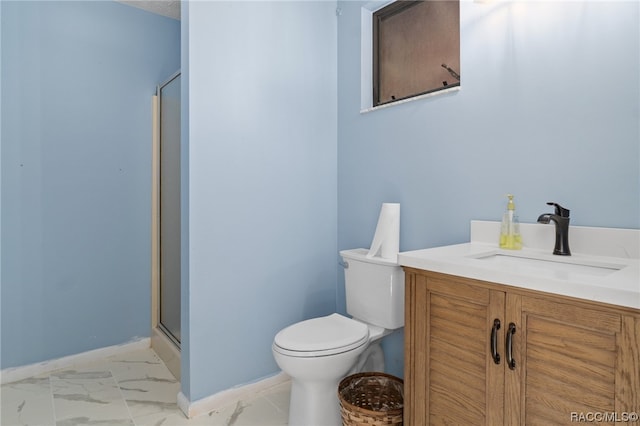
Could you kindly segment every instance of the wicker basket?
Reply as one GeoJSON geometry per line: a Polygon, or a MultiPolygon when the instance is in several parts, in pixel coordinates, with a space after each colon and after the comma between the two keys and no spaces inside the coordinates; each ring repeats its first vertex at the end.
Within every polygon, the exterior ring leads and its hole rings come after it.
{"type": "Polygon", "coordinates": [[[341,381],[338,388],[338,394],[340,402],[343,426],[364,426],[403,425],[403,380],[389,374],[374,372],[350,375],[341,381]]]}

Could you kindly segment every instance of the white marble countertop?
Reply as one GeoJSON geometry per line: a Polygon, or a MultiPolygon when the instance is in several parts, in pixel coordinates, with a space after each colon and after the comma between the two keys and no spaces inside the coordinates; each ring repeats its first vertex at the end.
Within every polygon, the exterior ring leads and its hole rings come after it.
{"type": "Polygon", "coordinates": [[[571,247],[573,256],[556,256],[551,253],[554,241],[544,237],[553,226],[532,224],[521,227],[525,247],[521,250],[502,250],[490,239],[497,239],[500,223],[486,222],[471,222],[471,241],[467,243],[398,253],[398,263],[403,266],[454,275],[522,288],[556,294],[632,308],[640,309],[640,260],[637,255],[638,230],[625,230],[613,229],[611,235],[598,228],[570,229],[570,246],[572,231],[576,236],[576,247],[571,247]],[[543,248],[527,246],[527,239],[532,242],[542,240],[549,247],[543,248]],[[587,248],[591,237],[591,244],[598,244],[599,249],[580,249],[584,241],[587,248]],[[600,235],[595,242],[592,235],[600,235]],[[615,247],[612,251],[605,247],[615,247]],[[544,236],[537,235],[541,230],[544,236]],[[520,263],[521,258],[527,259],[520,263]]]}

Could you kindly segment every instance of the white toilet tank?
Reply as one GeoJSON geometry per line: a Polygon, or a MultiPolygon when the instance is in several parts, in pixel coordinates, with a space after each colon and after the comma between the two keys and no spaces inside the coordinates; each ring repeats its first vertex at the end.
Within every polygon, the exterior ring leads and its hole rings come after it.
{"type": "Polygon", "coordinates": [[[339,251],[345,263],[345,278],[346,310],[353,318],[388,329],[396,329],[404,326],[404,271],[396,262],[378,257],[367,258],[368,249],[353,249],[339,251]]]}

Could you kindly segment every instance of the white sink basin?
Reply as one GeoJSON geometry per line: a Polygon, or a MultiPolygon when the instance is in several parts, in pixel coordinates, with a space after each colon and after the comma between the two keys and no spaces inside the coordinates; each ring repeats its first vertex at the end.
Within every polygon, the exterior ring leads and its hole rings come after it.
{"type": "Polygon", "coordinates": [[[561,278],[566,278],[573,275],[604,277],[622,269],[628,265],[581,259],[576,259],[572,257],[568,257],[549,255],[549,257],[540,255],[502,252],[493,252],[474,255],[472,258],[482,261],[487,266],[510,270],[514,272],[556,277],[561,278]]]}
{"type": "Polygon", "coordinates": [[[456,276],[496,284],[627,307],[640,310],[640,229],[628,229],[572,227],[571,256],[553,255],[550,244],[554,237],[554,229],[548,225],[521,223],[520,230],[527,245],[520,250],[507,250],[499,248],[495,240],[500,231],[500,222],[471,221],[471,242],[402,252],[398,254],[398,262],[402,267],[456,276]]]}

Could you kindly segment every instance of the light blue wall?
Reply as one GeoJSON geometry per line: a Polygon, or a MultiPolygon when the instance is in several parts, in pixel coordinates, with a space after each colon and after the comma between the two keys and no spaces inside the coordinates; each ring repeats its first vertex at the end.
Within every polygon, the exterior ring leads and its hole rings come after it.
{"type": "Polygon", "coordinates": [[[157,85],[180,67],[180,22],[112,2],[2,1],[2,147],[2,286],[1,290],[2,368],[28,364],[124,342],[150,334],[150,274],[151,98],[157,85]]]}
{"type": "MultiPolygon", "coordinates": [[[[522,222],[534,222],[539,214],[550,211],[545,202],[556,201],[570,209],[573,225],[640,228],[640,117],[640,27],[638,2],[461,2],[461,91],[360,115],[360,12],[363,2],[340,2],[338,62],[338,114],[338,248],[369,247],[382,202],[401,202],[401,251],[468,241],[470,219],[499,220],[506,205],[505,193],[515,193],[518,212],[522,222]]],[[[384,342],[391,373],[402,375],[402,334],[396,334],[384,342]]],[[[338,309],[344,309],[343,279],[338,286],[338,309]]]]}
{"type": "Polygon", "coordinates": [[[182,365],[189,364],[189,376],[182,381],[182,391],[192,401],[279,371],[270,351],[273,337],[283,327],[303,319],[335,312],[337,261],[337,70],[335,2],[310,1],[306,2],[190,2],[188,6],[188,33],[188,75],[189,227],[188,304],[188,320],[182,324],[187,346],[183,351],[182,365]]]}
{"type": "Polygon", "coordinates": [[[181,95],[182,99],[181,112],[181,371],[181,390],[186,396],[189,392],[191,371],[190,360],[190,337],[189,333],[190,327],[189,318],[190,301],[189,294],[189,118],[189,80],[189,1],[181,1],[181,95]]]}

